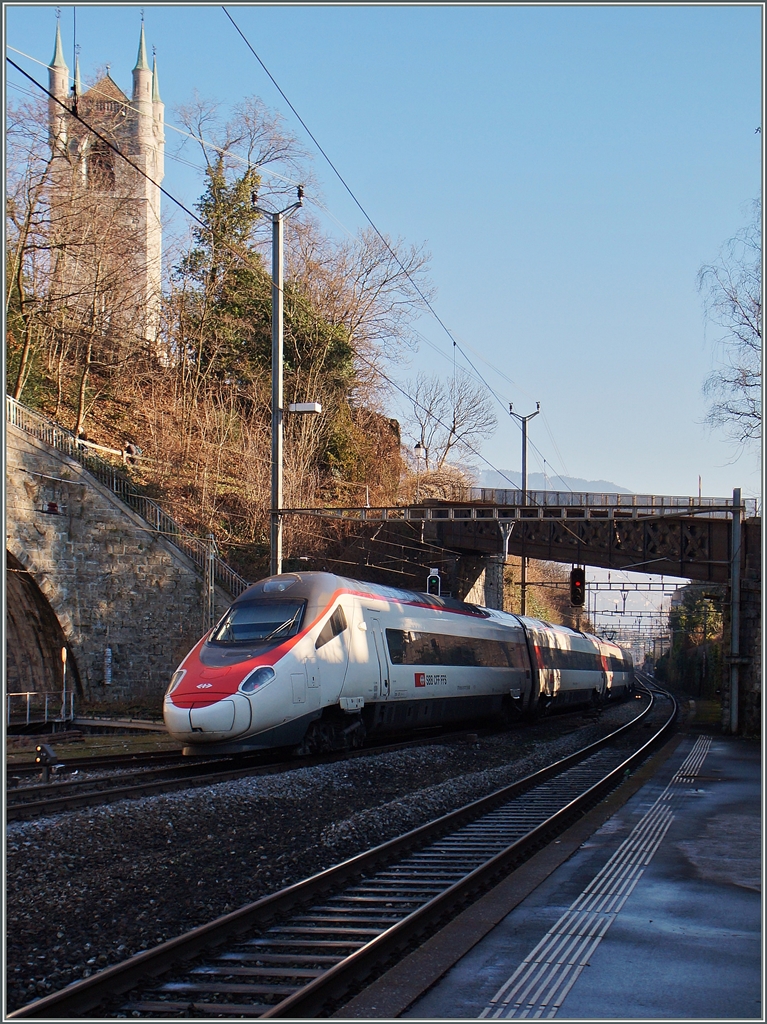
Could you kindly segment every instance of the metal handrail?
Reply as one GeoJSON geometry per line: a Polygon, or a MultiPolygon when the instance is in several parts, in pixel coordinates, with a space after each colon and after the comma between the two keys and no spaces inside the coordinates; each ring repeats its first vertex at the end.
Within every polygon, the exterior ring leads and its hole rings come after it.
{"type": "Polygon", "coordinates": [[[34,720],[38,722],[39,718],[33,718],[34,714],[41,715],[43,722],[56,721],[72,721],[74,717],[74,692],[70,690],[66,693],[60,691],[54,692],[23,691],[6,694],[6,725],[19,724],[23,719],[23,724],[28,725],[34,720]],[[14,712],[12,708],[12,700],[17,707],[21,703],[21,711],[14,712]]]}
{"type": "MultiPolygon", "coordinates": [[[[686,511],[713,508],[732,507],[732,498],[692,496],[645,495],[630,493],[536,491],[527,490],[527,501],[523,502],[522,490],[513,488],[507,489],[471,487],[467,489],[467,500],[489,502],[496,505],[518,506],[524,504],[536,507],[610,507],[631,509],[638,508],[644,512],[673,510],[686,511]]],[[[758,499],[746,497],[743,501],[746,515],[752,517],[758,515],[758,499]]]]}
{"type": "MultiPolygon", "coordinates": [[[[10,396],[6,396],[6,421],[73,458],[86,468],[98,481],[106,486],[152,527],[153,531],[163,536],[190,558],[204,573],[209,555],[209,542],[199,539],[169,516],[158,503],[140,493],[136,487],[112,465],[83,446],[72,432],[24,405],[10,396]]],[[[250,585],[216,553],[214,560],[216,582],[236,597],[250,585]]]]}

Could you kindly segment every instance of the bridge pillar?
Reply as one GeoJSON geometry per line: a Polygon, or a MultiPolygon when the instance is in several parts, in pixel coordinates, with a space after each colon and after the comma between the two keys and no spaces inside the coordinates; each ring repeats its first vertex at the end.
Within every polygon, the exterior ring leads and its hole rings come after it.
{"type": "Polygon", "coordinates": [[[504,568],[505,560],[503,556],[489,556],[481,557],[462,555],[459,560],[454,583],[453,593],[456,598],[471,603],[499,610],[504,610],[504,568]]]}

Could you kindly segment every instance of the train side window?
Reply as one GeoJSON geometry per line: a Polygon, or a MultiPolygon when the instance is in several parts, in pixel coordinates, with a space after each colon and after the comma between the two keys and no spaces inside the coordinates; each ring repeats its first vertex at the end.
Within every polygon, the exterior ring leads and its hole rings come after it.
{"type": "Polygon", "coordinates": [[[539,667],[547,669],[587,671],[602,671],[602,665],[601,655],[592,653],[553,647],[539,646],[539,667]]]}
{"type": "Polygon", "coordinates": [[[347,621],[342,607],[339,605],[325,624],[318,637],[315,645],[315,649],[319,649],[347,628],[347,621]]]}
{"type": "Polygon", "coordinates": [[[385,633],[392,665],[435,665],[473,667],[529,668],[525,647],[515,642],[437,634],[387,629],[385,633]]]}

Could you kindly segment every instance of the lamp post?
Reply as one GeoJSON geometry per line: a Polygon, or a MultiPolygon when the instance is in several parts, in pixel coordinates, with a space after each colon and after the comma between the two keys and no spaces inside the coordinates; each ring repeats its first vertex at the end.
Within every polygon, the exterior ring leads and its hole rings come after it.
{"type": "MultiPolygon", "coordinates": [[[[526,507],[528,501],[527,457],[528,443],[528,434],[527,427],[528,421],[538,415],[540,411],[540,402],[536,402],[536,411],[526,416],[521,415],[513,411],[513,404],[509,405],[509,414],[519,421],[522,427],[522,461],[521,504],[526,507]]],[[[520,614],[526,615],[527,559],[524,550],[525,531],[523,527],[522,536],[522,547],[520,583],[520,614]]]]}
{"type": "Polygon", "coordinates": [[[270,575],[279,575],[282,570],[283,523],[281,514],[283,483],[283,336],[283,244],[285,219],[303,205],[303,187],[298,185],[296,202],[277,212],[269,211],[257,206],[257,196],[254,192],[251,198],[253,209],[271,219],[272,225],[272,406],[271,425],[272,437],[271,472],[270,553],[270,575]]]}
{"type": "Polygon", "coordinates": [[[66,669],[67,665],[67,649],[64,645],[61,649],[62,673],[62,698],[61,717],[62,721],[66,719],[67,678],[67,673],[66,669]]]}

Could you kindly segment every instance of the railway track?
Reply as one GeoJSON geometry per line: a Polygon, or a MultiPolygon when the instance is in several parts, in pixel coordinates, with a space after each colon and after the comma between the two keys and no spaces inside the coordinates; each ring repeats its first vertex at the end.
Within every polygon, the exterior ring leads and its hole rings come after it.
{"type": "Polygon", "coordinates": [[[6,820],[11,821],[35,818],[74,809],[108,803],[121,799],[131,799],[234,779],[262,770],[263,760],[248,759],[246,763],[229,758],[217,758],[199,762],[173,764],[163,767],[128,770],[120,774],[22,786],[8,790],[6,800],[6,820]]]}
{"type": "MultiPolygon", "coordinates": [[[[8,788],[6,798],[6,821],[26,820],[124,799],[132,799],[223,782],[260,774],[269,774],[357,757],[445,741],[466,734],[466,729],[456,733],[439,733],[381,745],[298,758],[290,753],[270,751],[196,759],[164,753],[141,755],[143,765],[132,769],[131,759],[136,756],[82,759],[83,771],[122,769],[120,774],[24,785],[8,788]]],[[[66,767],[75,768],[75,761],[68,761],[66,767]]],[[[34,766],[35,775],[41,772],[40,766],[34,766]]]]}
{"type": "Polygon", "coordinates": [[[603,739],[508,787],[336,866],[38,1000],[10,1014],[9,1018],[99,1016],[254,1018],[327,1016],[401,955],[436,930],[598,801],[673,728],[677,705],[670,696],[656,690],[640,716],[603,739]]]}
{"type": "MultiPolygon", "coordinates": [[[[99,755],[71,758],[64,755],[58,761],[67,773],[83,771],[99,771],[120,770],[124,768],[153,767],[180,764],[189,761],[179,751],[150,751],[112,755],[99,755]]],[[[22,778],[41,773],[40,765],[33,762],[7,763],[6,771],[9,776],[22,778]]],[[[55,738],[51,738],[51,745],[56,747],[55,738]]]]}

